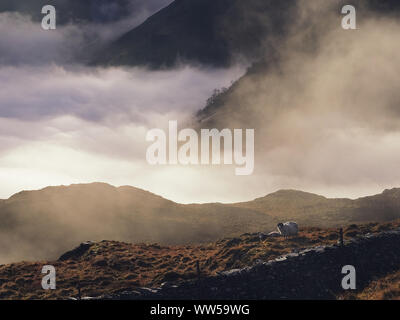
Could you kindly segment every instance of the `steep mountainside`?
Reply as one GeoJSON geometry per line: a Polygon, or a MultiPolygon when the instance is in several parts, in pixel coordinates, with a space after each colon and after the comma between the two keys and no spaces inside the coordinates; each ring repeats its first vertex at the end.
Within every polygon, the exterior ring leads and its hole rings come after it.
{"type": "MultiPolygon", "coordinates": [[[[94,60],[94,64],[109,65],[144,65],[156,68],[172,66],[176,63],[182,62],[199,63],[214,66],[226,66],[235,61],[240,56],[252,61],[262,58],[271,59],[276,53],[276,48],[284,43],[289,30],[299,28],[295,26],[299,18],[304,14],[303,7],[312,1],[292,0],[283,1],[265,0],[176,0],[149,18],[141,25],[135,28],[101,51],[94,60]]],[[[400,7],[398,0],[356,0],[351,3],[359,8],[368,8],[373,12],[388,15],[398,14],[400,7]]],[[[331,3],[333,10],[337,7],[338,16],[343,5],[348,3],[343,0],[337,0],[331,3]]],[[[369,13],[360,10],[360,17],[364,17],[369,13]]],[[[306,22],[302,27],[309,28],[310,24],[306,22]]],[[[317,32],[321,31],[321,26],[315,26],[317,32]]],[[[317,5],[320,1],[313,0],[317,5]]]]}
{"type": "Polygon", "coordinates": [[[171,0],[155,0],[151,1],[145,0],[87,0],[83,1],[79,0],[55,0],[51,1],[39,0],[17,1],[13,0],[2,0],[0,3],[0,12],[17,12],[30,15],[36,21],[41,21],[43,16],[41,12],[42,7],[49,4],[53,5],[57,11],[57,22],[60,24],[86,22],[98,22],[96,23],[112,22],[127,17],[131,14],[146,9],[152,12],[167,4],[171,0]]]}
{"type": "Polygon", "coordinates": [[[265,41],[267,37],[278,37],[285,33],[286,25],[296,1],[249,0],[244,2],[239,0],[177,0],[168,6],[149,18],[144,23],[123,36],[103,51],[96,60],[96,63],[111,65],[146,65],[157,68],[157,67],[170,66],[180,61],[186,61],[206,64],[214,66],[227,66],[236,55],[243,55],[255,60],[268,45],[265,41]]]}
{"type": "MultiPolygon", "coordinates": [[[[302,72],[300,66],[307,60],[301,61],[301,57],[305,57],[326,47],[329,43],[323,42],[332,30],[337,30],[342,17],[341,9],[347,2],[342,0],[330,1],[321,11],[316,9],[323,2],[316,0],[296,1],[291,10],[287,10],[286,17],[291,16],[289,20],[283,18],[275,22],[280,24],[285,32],[276,35],[272,30],[259,36],[264,42],[271,44],[266,51],[264,47],[244,76],[237,81],[229,88],[212,97],[203,109],[198,112],[198,119],[202,127],[221,128],[250,125],[257,128],[267,127],[265,122],[277,117],[295,103],[286,97],[282,98],[286,104],[280,105],[278,100],[272,105],[268,102],[278,98],[274,94],[277,90],[276,86],[293,90],[292,95],[299,98],[301,92],[300,88],[302,82],[306,82],[306,74],[302,74],[303,80],[293,88],[288,86],[288,81],[295,81],[298,72],[302,72]],[[291,59],[296,59],[296,68],[285,72],[285,67],[291,59]],[[338,15],[333,19],[327,16],[336,14],[335,7],[338,15]],[[320,19],[324,14],[327,19],[320,19]],[[311,5],[306,8],[305,3],[311,5]],[[272,80],[280,79],[276,83],[272,80]]],[[[398,19],[400,15],[400,2],[396,0],[356,0],[352,2],[356,9],[358,22],[364,22],[369,19],[383,21],[388,18],[398,19]]],[[[267,22],[275,13],[278,18],[283,15],[278,9],[267,12],[260,11],[260,19],[267,22]]],[[[360,35],[349,33],[348,42],[355,42],[360,35]]],[[[248,39],[255,40],[257,36],[248,39]]],[[[315,55],[312,59],[317,59],[315,55]]]]}

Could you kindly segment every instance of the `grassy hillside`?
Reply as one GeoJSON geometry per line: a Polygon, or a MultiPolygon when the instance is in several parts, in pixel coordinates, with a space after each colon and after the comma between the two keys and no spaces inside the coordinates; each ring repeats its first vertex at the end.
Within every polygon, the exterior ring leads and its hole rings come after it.
{"type": "Polygon", "coordinates": [[[345,299],[368,300],[400,300],[400,270],[391,274],[378,278],[370,283],[370,285],[359,292],[351,294],[344,295],[339,297],[339,299],[345,299]]]}
{"type": "MultiPolygon", "coordinates": [[[[277,258],[281,255],[306,248],[320,245],[335,244],[338,239],[338,229],[302,228],[298,237],[289,239],[277,238],[269,238],[262,242],[257,234],[248,233],[234,238],[227,238],[214,242],[201,245],[190,245],[168,246],[156,244],[132,244],[113,241],[105,241],[87,244],[83,250],[73,250],[65,254],[58,261],[23,262],[0,266],[0,299],[63,299],[77,296],[79,285],[83,296],[95,296],[119,292],[145,286],[150,287],[156,287],[166,282],[172,284],[197,278],[196,264],[198,260],[202,275],[213,275],[217,272],[254,265],[258,260],[266,261],[277,258]],[[57,272],[57,290],[45,291],[41,289],[41,267],[47,264],[55,265],[57,272]]],[[[400,222],[384,224],[349,225],[344,230],[345,239],[367,234],[399,228],[400,222]]],[[[386,294],[385,298],[393,298],[393,293],[390,297],[386,294]]]]}
{"type": "Polygon", "coordinates": [[[308,193],[297,191],[283,190],[249,202],[232,204],[220,204],[216,203],[183,205],[168,200],[143,190],[127,186],[118,188],[101,183],[53,187],[49,187],[42,190],[21,192],[0,203],[0,264],[24,260],[53,259],[68,249],[86,240],[100,241],[106,239],[129,242],[157,242],[163,244],[176,244],[205,243],[225,237],[232,237],[248,232],[268,232],[275,229],[277,222],[295,219],[301,226],[336,227],[351,223],[368,222],[385,222],[400,218],[400,189],[388,190],[379,195],[354,200],[346,199],[331,199],[308,193]]]}

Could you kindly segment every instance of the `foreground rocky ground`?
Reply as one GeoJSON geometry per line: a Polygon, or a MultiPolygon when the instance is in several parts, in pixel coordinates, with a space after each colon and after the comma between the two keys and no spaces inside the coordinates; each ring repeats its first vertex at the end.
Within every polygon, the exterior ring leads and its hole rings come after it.
{"type": "MultiPolygon", "coordinates": [[[[161,246],[157,244],[133,244],[111,241],[84,244],[60,257],[58,261],[24,262],[0,266],[0,299],[64,299],[78,296],[79,287],[83,296],[98,296],[106,294],[114,294],[139,287],[156,287],[166,282],[171,284],[198,278],[197,263],[202,275],[211,275],[224,271],[253,265],[260,261],[267,261],[288,253],[315,246],[334,244],[338,241],[338,229],[329,229],[307,228],[302,230],[298,236],[290,239],[272,238],[261,240],[258,234],[245,234],[237,238],[231,238],[203,245],[171,246],[161,246]],[[41,267],[46,264],[55,265],[57,272],[57,289],[46,291],[41,288],[41,267]]],[[[399,297],[399,283],[400,275],[396,273],[373,281],[365,290],[340,297],[338,299],[394,299],[399,297]]],[[[373,223],[362,225],[351,225],[344,228],[344,239],[353,238],[362,235],[396,229],[400,227],[400,221],[383,224],[373,223]]]]}
{"type": "Polygon", "coordinates": [[[353,293],[337,297],[340,299],[347,299],[370,300],[400,300],[400,271],[398,271],[372,281],[369,286],[365,288],[360,292],[353,293]]]}

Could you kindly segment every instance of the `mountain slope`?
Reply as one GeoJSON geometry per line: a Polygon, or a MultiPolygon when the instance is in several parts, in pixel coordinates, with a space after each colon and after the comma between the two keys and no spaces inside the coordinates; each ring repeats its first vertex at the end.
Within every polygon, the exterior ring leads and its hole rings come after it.
{"type": "MultiPolygon", "coordinates": [[[[274,21],[282,26],[283,32],[276,34],[275,30],[268,30],[271,32],[260,33],[248,39],[250,42],[260,38],[271,45],[262,50],[244,76],[234,83],[228,90],[224,90],[218,95],[212,97],[204,108],[198,112],[198,119],[202,126],[211,128],[215,127],[222,128],[238,126],[244,127],[248,126],[260,128],[267,127],[265,122],[278,117],[295,103],[283,96],[284,104],[280,106],[275,93],[281,87],[285,88],[284,94],[288,91],[293,91],[292,95],[300,99],[303,83],[312,82],[307,76],[307,70],[302,70],[300,66],[309,60],[301,58],[310,56],[312,60],[318,60],[318,52],[326,50],[330,43],[325,41],[331,32],[338,30],[343,15],[340,14],[342,7],[348,3],[342,0],[330,1],[323,5],[321,1],[315,0],[304,1],[298,0],[290,7],[286,8],[286,18],[274,21]],[[295,82],[299,74],[301,81],[291,88],[288,83],[295,82]],[[284,69],[291,64],[291,60],[295,61],[296,68],[284,69]],[[275,101],[271,107],[268,101],[275,101]],[[277,84],[272,80],[278,79],[277,84]]],[[[400,13],[400,2],[396,0],[356,0],[351,3],[356,8],[357,18],[359,24],[368,20],[383,21],[390,18],[398,20],[400,13]]],[[[259,20],[268,21],[275,15],[279,18],[282,14],[281,10],[273,10],[267,12],[259,11],[259,20]]],[[[348,33],[340,35],[348,37],[347,42],[355,42],[360,37],[360,33],[354,34],[348,33]]],[[[330,42],[335,42],[339,40],[331,38],[330,42]]],[[[252,9],[244,8],[245,12],[252,9]]],[[[314,71],[317,75],[321,70],[314,71]]]]}
{"type": "MultiPolygon", "coordinates": [[[[240,57],[252,61],[256,61],[263,57],[270,58],[277,54],[276,49],[285,43],[288,31],[299,28],[298,21],[304,16],[304,11],[308,11],[319,5],[320,1],[289,0],[285,1],[263,0],[176,0],[149,18],[141,25],[130,31],[98,53],[93,64],[110,65],[145,65],[154,68],[169,67],[180,62],[198,63],[213,66],[227,66],[240,57]]],[[[400,6],[398,0],[355,0],[352,4],[359,8],[361,17],[365,17],[369,13],[363,9],[367,8],[373,12],[386,15],[395,15],[399,13],[400,6]]],[[[326,5],[339,14],[340,10],[347,2],[343,0],[338,0],[326,5]]],[[[311,20],[300,26],[305,29],[310,28],[311,20]]],[[[321,26],[313,26],[317,33],[321,30],[321,26]]],[[[310,41],[315,37],[311,36],[310,41]]]]}
{"type": "Polygon", "coordinates": [[[171,0],[154,0],[150,1],[146,0],[87,0],[83,1],[79,0],[54,0],[49,3],[48,1],[40,0],[17,1],[11,0],[2,0],[0,3],[0,12],[17,12],[30,15],[34,21],[41,21],[44,15],[41,12],[42,7],[49,4],[53,5],[57,11],[57,21],[59,24],[74,23],[101,23],[114,22],[136,13],[140,13],[146,10],[153,12],[169,2],[171,0]]]}
{"type": "Polygon", "coordinates": [[[96,60],[97,64],[116,65],[146,65],[156,68],[173,65],[177,62],[184,61],[207,64],[214,66],[227,66],[236,55],[241,55],[257,59],[264,49],[266,35],[277,36],[285,32],[286,22],[296,1],[292,0],[281,2],[269,0],[249,0],[245,2],[238,0],[177,0],[149,18],[141,25],[126,34],[101,52],[96,60]]]}

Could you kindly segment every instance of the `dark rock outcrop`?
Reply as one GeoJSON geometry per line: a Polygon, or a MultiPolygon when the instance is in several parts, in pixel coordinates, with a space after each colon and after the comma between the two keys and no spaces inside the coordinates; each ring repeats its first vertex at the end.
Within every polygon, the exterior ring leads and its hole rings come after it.
{"type": "Polygon", "coordinates": [[[72,260],[80,258],[83,255],[89,250],[93,243],[94,242],[88,241],[87,242],[81,243],[79,246],[72,250],[65,253],[58,259],[59,261],[72,260]]]}

